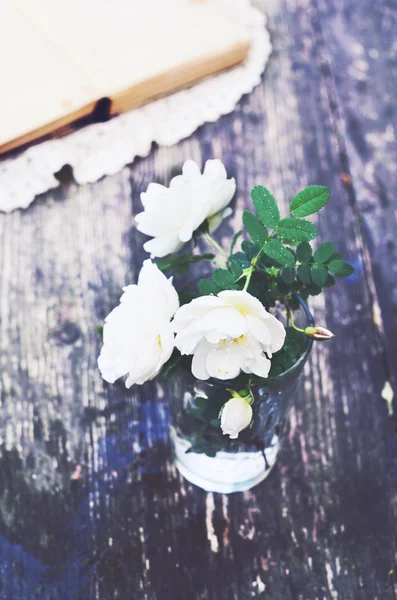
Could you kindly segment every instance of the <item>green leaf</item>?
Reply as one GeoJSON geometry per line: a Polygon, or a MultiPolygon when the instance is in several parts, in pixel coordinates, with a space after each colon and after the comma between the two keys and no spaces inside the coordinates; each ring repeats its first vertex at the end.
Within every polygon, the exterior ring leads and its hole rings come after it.
{"type": "Polygon", "coordinates": [[[287,284],[291,284],[294,281],[296,272],[294,267],[287,267],[280,270],[280,277],[283,282],[287,284]]]}
{"type": "Polygon", "coordinates": [[[233,259],[234,260],[229,260],[229,267],[234,277],[235,281],[243,274],[243,269],[241,265],[238,261],[233,259]]]}
{"type": "Polygon", "coordinates": [[[300,281],[305,284],[309,284],[311,283],[310,266],[307,264],[303,264],[298,266],[297,271],[297,275],[300,281]]]}
{"type": "Polygon", "coordinates": [[[261,246],[252,242],[248,240],[244,240],[241,245],[242,249],[242,250],[246,256],[247,259],[251,262],[252,258],[254,258],[259,252],[261,248],[261,246]]]}
{"type": "Polygon", "coordinates": [[[233,237],[231,246],[230,251],[230,255],[232,255],[233,251],[238,240],[242,234],[243,232],[243,230],[239,230],[238,233],[237,231],[233,237]]]}
{"type": "Polygon", "coordinates": [[[295,258],[292,252],[284,246],[282,244],[279,240],[273,238],[268,240],[265,244],[263,248],[263,252],[268,256],[279,263],[281,265],[285,267],[290,267],[294,266],[295,262],[295,258]]]}
{"type": "Polygon", "coordinates": [[[341,253],[335,251],[327,261],[327,265],[328,264],[332,261],[336,260],[340,260],[342,257],[341,253]]]}
{"type": "Polygon", "coordinates": [[[198,289],[201,295],[208,295],[212,294],[216,295],[217,294],[221,291],[214,281],[211,279],[200,279],[198,282],[198,289]]]}
{"type": "Polygon", "coordinates": [[[254,242],[260,246],[263,246],[266,241],[268,237],[267,230],[258,218],[251,212],[246,209],[243,213],[243,223],[247,230],[251,238],[254,242]]]}
{"type": "Polygon", "coordinates": [[[335,276],[344,277],[351,275],[354,271],[354,270],[353,266],[346,262],[342,260],[333,260],[328,264],[329,269],[335,276]]]}
{"type": "Polygon", "coordinates": [[[312,249],[309,242],[301,242],[298,246],[296,250],[297,259],[301,262],[303,263],[307,263],[311,260],[312,256],[312,249]]]}
{"type": "Polygon", "coordinates": [[[166,256],[162,258],[158,258],[154,259],[155,263],[161,271],[171,271],[174,273],[187,273],[189,264],[204,261],[210,261],[214,259],[214,254],[209,253],[194,255],[186,253],[174,256],[172,255],[166,256]]]}
{"type": "Polygon", "coordinates": [[[312,222],[289,218],[285,218],[278,223],[277,230],[277,234],[282,238],[296,242],[309,241],[315,238],[318,234],[317,228],[312,222]]]}
{"type": "Polygon", "coordinates": [[[286,329],[286,336],[283,348],[285,348],[295,353],[300,352],[305,342],[305,338],[302,333],[297,331],[289,325],[286,329]]]}
{"type": "Polygon", "coordinates": [[[227,270],[223,269],[215,269],[212,274],[215,282],[218,287],[223,290],[229,288],[234,285],[235,281],[233,274],[227,270]]]}
{"type": "Polygon", "coordinates": [[[272,293],[274,289],[276,294],[275,298],[279,296],[282,296],[289,293],[290,291],[290,284],[285,282],[284,281],[280,279],[277,283],[276,287],[272,289],[272,293]]]}
{"type": "Polygon", "coordinates": [[[302,298],[306,302],[310,294],[307,288],[308,287],[302,287],[304,288],[300,290],[299,294],[300,298],[302,298]]]}
{"type": "Polygon", "coordinates": [[[315,296],[320,294],[322,292],[322,288],[318,285],[314,283],[313,283],[309,285],[308,285],[306,289],[307,290],[309,295],[315,296]]]}
{"type": "Polygon", "coordinates": [[[328,288],[328,287],[332,287],[336,282],[334,277],[329,273],[328,274],[327,281],[323,287],[328,288]]]}
{"type": "Polygon", "coordinates": [[[286,327],[286,338],[282,349],[273,355],[271,363],[271,369],[269,375],[270,378],[279,375],[293,366],[302,353],[306,343],[306,339],[303,333],[298,332],[291,327],[286,327]]]}
{"type": "Polygon", "coordinates": [[[322,264],[320,263],[315,263],[311,265],[310,270],[311,277],[314,283],[322,287],[324,286],[328,278],[328,271],[326,267],[322,264]]]}
{"type": "Polygon", "coordinates": [[[325,263],[330,259],[334,252],[334,247],[332,242],[327,242],[323,243],[318,247],[314,253],[313,257],[315,261],[321,263],[325,263]]]}
{"type": "Polygon", "coordinates": [[[255,208],[261,221],[266,227],[275,228],[280,219],[280,215],[277,203],[272,194],[264,186],[257,186],[252,189],[251,195],[255,208]]]}
{"type": "Polygon", "coordinates": [[[230,265],[231,261],[236,262],[240,265],[242,269],[248,268],[250,265],[250,261],[247,257],[245,253],[241,252],[237,252],[232,255],[229,259],[229,263],[230,265]]]}
{"type": "Polygon", "coordinates": [[[330,193],[327,187],[317,185],[313,185],[305,188],[295,196],[290,204],[290,212],[296,217],[305,217],[314,213],[321,209],[328,201],[330,193]]]}
{"type": "Polygon", "coordinates": [[[180,306],[190,303],[192,300],[197,298],[199,294],[195,291],[188,290],[186,289],[182,289],[179,293],[179,298],[180,306]]]}

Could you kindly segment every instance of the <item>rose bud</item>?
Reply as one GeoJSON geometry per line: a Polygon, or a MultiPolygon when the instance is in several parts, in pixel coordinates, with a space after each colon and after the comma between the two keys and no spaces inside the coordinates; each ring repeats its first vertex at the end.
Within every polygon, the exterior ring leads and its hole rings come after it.
{"type": "Polygon", "coordinates": [[[313,327],[307,327],[304,331],[305,335],[308,337],[317,341],[325,341],[330,339],[334,337],[334,334],[329,330],[321,326],[317,326],[313,327]]]}
{"type": "Polygon", "coordinates": [[[231,399],[225,403],[221,411],[221,427],[224,435],[229,435],[230,439],[237,439],[240,432],[249,426],[251,422],[253,412],[250,403],[244,398],[236,397],[231,399]]]}

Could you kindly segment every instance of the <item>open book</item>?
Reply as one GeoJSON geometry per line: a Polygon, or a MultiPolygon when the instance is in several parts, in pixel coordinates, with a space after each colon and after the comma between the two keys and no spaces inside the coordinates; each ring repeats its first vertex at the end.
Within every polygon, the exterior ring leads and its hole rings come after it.
{"type": "Polygon", "coordinates": [[[135,108],[154,98],[188,85],[203,77],[230,67],[244,60],[249,50],[248,36],[244,28],[219,9],[219,3],[212,0],[66,0],[3,0],[0,4],[0,64],[1,82],[0,105],[0,154],[39,139],[93,112],[99,100],[106,98],[110,101],[110,116],[135,108]]]}

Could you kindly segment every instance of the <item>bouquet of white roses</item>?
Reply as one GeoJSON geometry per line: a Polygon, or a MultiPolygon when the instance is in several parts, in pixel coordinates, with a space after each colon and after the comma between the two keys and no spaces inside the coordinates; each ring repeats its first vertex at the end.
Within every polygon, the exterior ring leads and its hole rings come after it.
{"type": "Polygon", "coordinates": [[[333,335],[323,327],[297,328],[294,323],[294,311],[299,309],[301,300],[320,293],[322,288],[334,285],[334,276],[349,276],[354,270],[343,260],[330,241],[323,243],[313,252],[310,242],[318,235],[317,227],[305,218],[321,209],[329,199],[329,189],[317,185],[306,187],[291,200],[289,216],[281,218],[277,202],[265,187],[257,186],[251,192],[255,213],[247,210],[243,213],[243,228],[235,234],[228,250],[221,247],[212,236],[222,219],[232,213],[228,206],[234,195],[236,186],[233,178],[228,179],[225,168],[219,160],[207,160],[203,173],[191,159],[183,166],[182,174],[173,178],[168,188],[153,182],[141,196],[144,211],[136,216],[137,229],[152,238],[143,245],[151,258],[144,261],[137,283],[124,288],[119,304],[106,318],[103,330],[103,344],[98,363],[103,378],[110,384],[124,376],[126,388],[142,384],[160,374],[167,375],[177,366],[182,357],[187,357],[193,376],[200,380],[216,379],[229,382],[230,398],[221,409],[219,424],[223,433],[234,438],[251,423],[253,396],[250,389],[253,381],[279,375],[293,364],[299,351],[299,338],[306,336],[319,340],[329,339],[333,335]],[[168,279],[164,272],[172,275],[186,273],[191,265],[202,261],[216,263],[206,278],[199,279],[195,290],[175,290],[172,276],[168,279]],[[200,237],[215,248],[217,255],[182,251],[183,246],[192,240],[195,244],[200,237]],[[284,307],[286,326],[270,312],[276,307],[284,307]],[[238,377],[239,390],[233,388],[233,381],[238,377]],[[241,250],[235,248],[241,239],[241,250]]]}

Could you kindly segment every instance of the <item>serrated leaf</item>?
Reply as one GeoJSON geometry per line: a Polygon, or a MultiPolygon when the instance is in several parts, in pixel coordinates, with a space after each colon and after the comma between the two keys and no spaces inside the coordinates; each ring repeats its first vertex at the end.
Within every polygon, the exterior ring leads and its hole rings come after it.
{"type": "Polygon", "coordinates": [[[328,276],[328,270],[323,264],[319,263],[313,263],[310,268],[310,274],[312,279],[314,283],[321,287],[325,286],[328,276]]]}
{"type": "Polygon", "coordinates": [[[306,287],[302,289],[300,290],[299,294],[300,298],[302,298],[306,302],[310,294],[306,287]]]}
{"type": "Polygon", "coordinates": [[[294,197],[290,204],[290,212],[297,217],[305,217],[314,213],[321,209],[328,201],[330,193],[328,188],[324,186],[314,185],[305,188],[294,197]]]}
{"type": "Polygon", "coordinates": [[[289,218],[284,218],[278,224],[277,229],[277,233],[279,237],[296,242],[309,241],[315,238],[318,234],[317,228],[312,222],[289,218]]]}
{"type": "Polygon", "coordinates": [[[311,260],[312,256],[312,250],[311,246],[309,242],[301,242],[298,246],[296,250],[296,255],[298,260],[303,263],[307,263],[311,260]]]}
{"type": "Polygon", "coordinates": [[[294,266],[295,262],[295,258],[292,252],[284,246],[279,240],[275,239],[269,239],[265,244],[263,248],[263,252],[272,259],[276,261],[281,265],[285,267],[290,267],[294,266]]]}
{"type": "Polygon", "coordinates": [[[346,262],[342,260],[333,260],[328,264],[329,269],[335,276],[344,277],[351,275],[354,271],[354,270],[353,266],[346,262]]]}
{"type": "Polygon", "coordinates": [[[296,272],[294,267],[287,267],[280,270],[280,277],[283,282],[287,284],[291,284],[294,281],[296,272]]]}
{"type": "Polygon", "coordinates": [[[335,251],[327,261],[327,265],[328,264],[332,261],[336,260],[340,260],[342,257],[341,253],[335,251]]]}
{"type": "Polygon", "coordinates": [[[310,283],[306,288],[309,294],[310,295],[314,296],[318,295],[322,292],[322,288],[318,285],[314,283],[310,283]]]}
{"type": "Polygon", "coordinates": [[[252,189],[251,195],[255,208],[261,221],[266,227],[275,228],[280,219],[279,209],[276,201],[272,194],[264,186],[257,186],[252,189]]]}
{"type": "Polygon", "coordinates": [[[229,259],[229,264],[232,260],[233,261],[237,262],[241,267],[243,269],[248,268],[250,265],[250,260],[248,260],[247,255],[242,252],[237,252],[232,255],[229,259]]]}
{"type": "Polygon", "coordinates": [[[237,280],[243,273],[243,269],[241,265],[238,261],[234,260],[229,260],[229,267],[233,275],[235,280],[237,280]]]}
{"type": "Polygon", "coordinates": [[[214,280],[210,279],[200,279],[197,284],[198,288],[199,291],[201,295],[208,295],[212,294],[216,295],[217,294],[221,291],[217,285],[216,284],[214,280]]]}
{"type": "Polygon", "coordinates": [[[243,213],[243,223],[249,234],[253,242],[257,244],[262,247],[266,241],[268,237],[267,230],[258,218],[251,212],[246,209],[243,213]]]}
{"type": "Polygon", "coordinates": [[[336,282],[334,277],[329,273],[328,274],[327,281],[323,287],[328,288],[328,287],[332,287],[336,282]]]}
{"type": "Polygon", "coordinates": [[[238,240],[242,234],[243,232],[243,230],[239,230],[238,233],[237,231],[233,237],[231,246],[230,251],[230,255],[233,253],[235,246],[238,240]]]}
{"type": "Polygon", "coordinates": [[[307,264],[303,264],[298,266],[297,271],[297,275],[300,281],[305,284],[309,284],[311,283],[310,266],[307,264]]]}
{"type": "Polygon", "coordinates": [[[252,242],[248,240],[244,240],[241,245],[242,246],[242,250],[245,254],[247,259],[250,261],[258,254],[261,248],[261,246],[252,242]]]}
{"type": "Polygon", "coordinates": [[[298,243],[298,241],[296,241],[289,239],[285,237],[282,237],[282,242],[284,245],[291,246],[296,246],[298,243]]]}
{"type": "Polygon", "coordinates": [[[313,257],[315,261],[321,263],[325,263],[330,259],[334,252],[334,247],[332,242],[327,242],[323,243],[318,247],[314,253],[313,257]]]}
{"type": "Polygon", "coordinates": [[[215,269],[212,274],[214,280],[217,286],[222,290],[227,289],[234,285],[235,279],[232,273],[227,270],[223,269],[215,269]]]}

